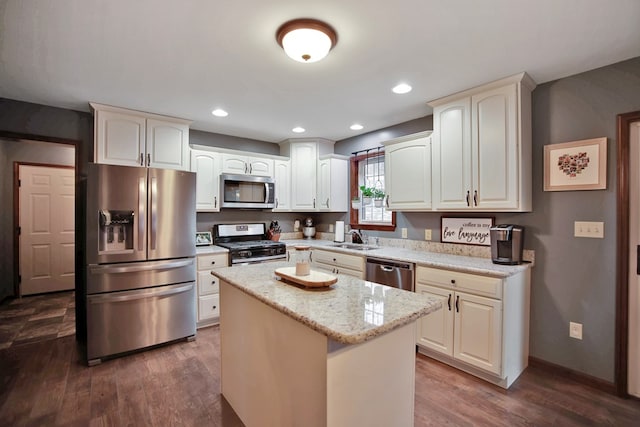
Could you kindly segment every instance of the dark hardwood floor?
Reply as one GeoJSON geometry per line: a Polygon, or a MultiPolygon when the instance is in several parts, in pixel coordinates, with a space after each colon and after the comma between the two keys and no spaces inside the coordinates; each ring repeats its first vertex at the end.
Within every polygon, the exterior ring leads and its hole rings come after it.
{"type": "MultiPolygon", "coordinates": [[[[21,345],[0,350],[0,425],[9,426],[234,426],[241,425],[220,394],[219,327],[210,327],[198,331],[197,339],[192,342],[179,342],[105,362],[90,369],[80,363],[78,350],[73,336],[21,345]]],[[[624,400],[589,387],[551,376],[545,371],[529,368],[511,388],[506,391],[418,354],[417,360],[415,426],[469,426],[474,425],[497,426],[584,426],[589,425],[640,426],[640,401],[624,400]]]]}

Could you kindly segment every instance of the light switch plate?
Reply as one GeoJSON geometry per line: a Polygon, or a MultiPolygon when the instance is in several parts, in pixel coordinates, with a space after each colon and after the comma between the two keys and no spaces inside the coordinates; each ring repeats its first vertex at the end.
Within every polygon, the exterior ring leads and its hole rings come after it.
{"type": "Polygon", "coordinates": [[[594,222],[578,221],[574,221],[574,237],[600,238],[604,238],[604,222],[594,222]]]}
{"type": "Polygon", "coordinates": [[[582,323],[570,322],[570,337],[577,339],[582,340],[582,326],[584,325],[580,324],[582,323]]]}
{"type": "Polygon", "coordinates": [[[329,231],[330,233],[334,232],[334,226],[333,224],[329,224],[329,231]]]}
{"type": "Polygon", "coordinates": [[[402,238],[406,238],[408,237],[407,228],[402,228],[401,231],[401,236],[402,238]]]}
{"type": "Polygon", "coordinates": [[[432,239],[432,230],[430,229],[425,229],[425,240],[427,241],[431,241],[432,239]]]}

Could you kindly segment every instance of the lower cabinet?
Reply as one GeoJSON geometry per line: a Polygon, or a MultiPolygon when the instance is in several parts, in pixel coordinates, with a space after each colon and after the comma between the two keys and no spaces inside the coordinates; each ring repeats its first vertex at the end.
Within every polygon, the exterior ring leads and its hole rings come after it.
{"type": "Polygon", "coordinates": [[[365,262],[364,257],[353,255],[329,251],[317,249],[312,249],[312,266],[315,268],[337,274],[344,274],[363,279],[365,278],[365,262]]]}
{"type": "Polygon", "coordinates": [[[417,331],[417,343],[420,352],[454,366],[506,388],[513,383],[528,364],[529,318],[529,299],[530,277],[529,269],[507,278],[498,278],[427,267],[418,266],[416,270],[416,291],[438,299],[442,302],[443,308],[424,317],[419,321],[417,331]]]}
{"type": "Polygon", "coordinates": [[[220,306],[219,299],[219,279],[211,274],[213,269],[228,266],[228,254],[223,253],[217,254],[203,254],[197,256],[197,291],[196,295],[197,317],[197,327],[200,327],[218,323],[220,306]]]}

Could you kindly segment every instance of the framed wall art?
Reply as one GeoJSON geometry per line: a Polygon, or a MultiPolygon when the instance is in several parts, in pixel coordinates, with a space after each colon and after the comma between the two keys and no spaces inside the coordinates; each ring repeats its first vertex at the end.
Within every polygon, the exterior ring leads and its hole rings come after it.
{"type": "Polygon", "coordinates": [[[602,190],[606,188],[607,152],[607,137],[547,145],[544,146],[544,191],[602,190]]]}

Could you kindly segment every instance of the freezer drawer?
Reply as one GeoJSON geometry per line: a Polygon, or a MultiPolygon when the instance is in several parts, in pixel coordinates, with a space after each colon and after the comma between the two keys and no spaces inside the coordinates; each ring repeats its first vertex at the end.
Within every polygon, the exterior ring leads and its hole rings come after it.
{"type": "Polygon", "coordinates": [[[89,365],[95,364],[100,358],[163,343],[182,338],[195,335],[196,331],[195,281],[185,283],[128,291],[116,292],[87,296],[87,356],[89,365]]]}
{"type": "Polygon", "coordinates": [[[106,292],[130,290],[149,287],[195,281],[196,275],[195,258],[184,258],[171,260],[153,261],[99,265],[89,265],[87,275],[87,294],[94,294],[106,292]]]}

